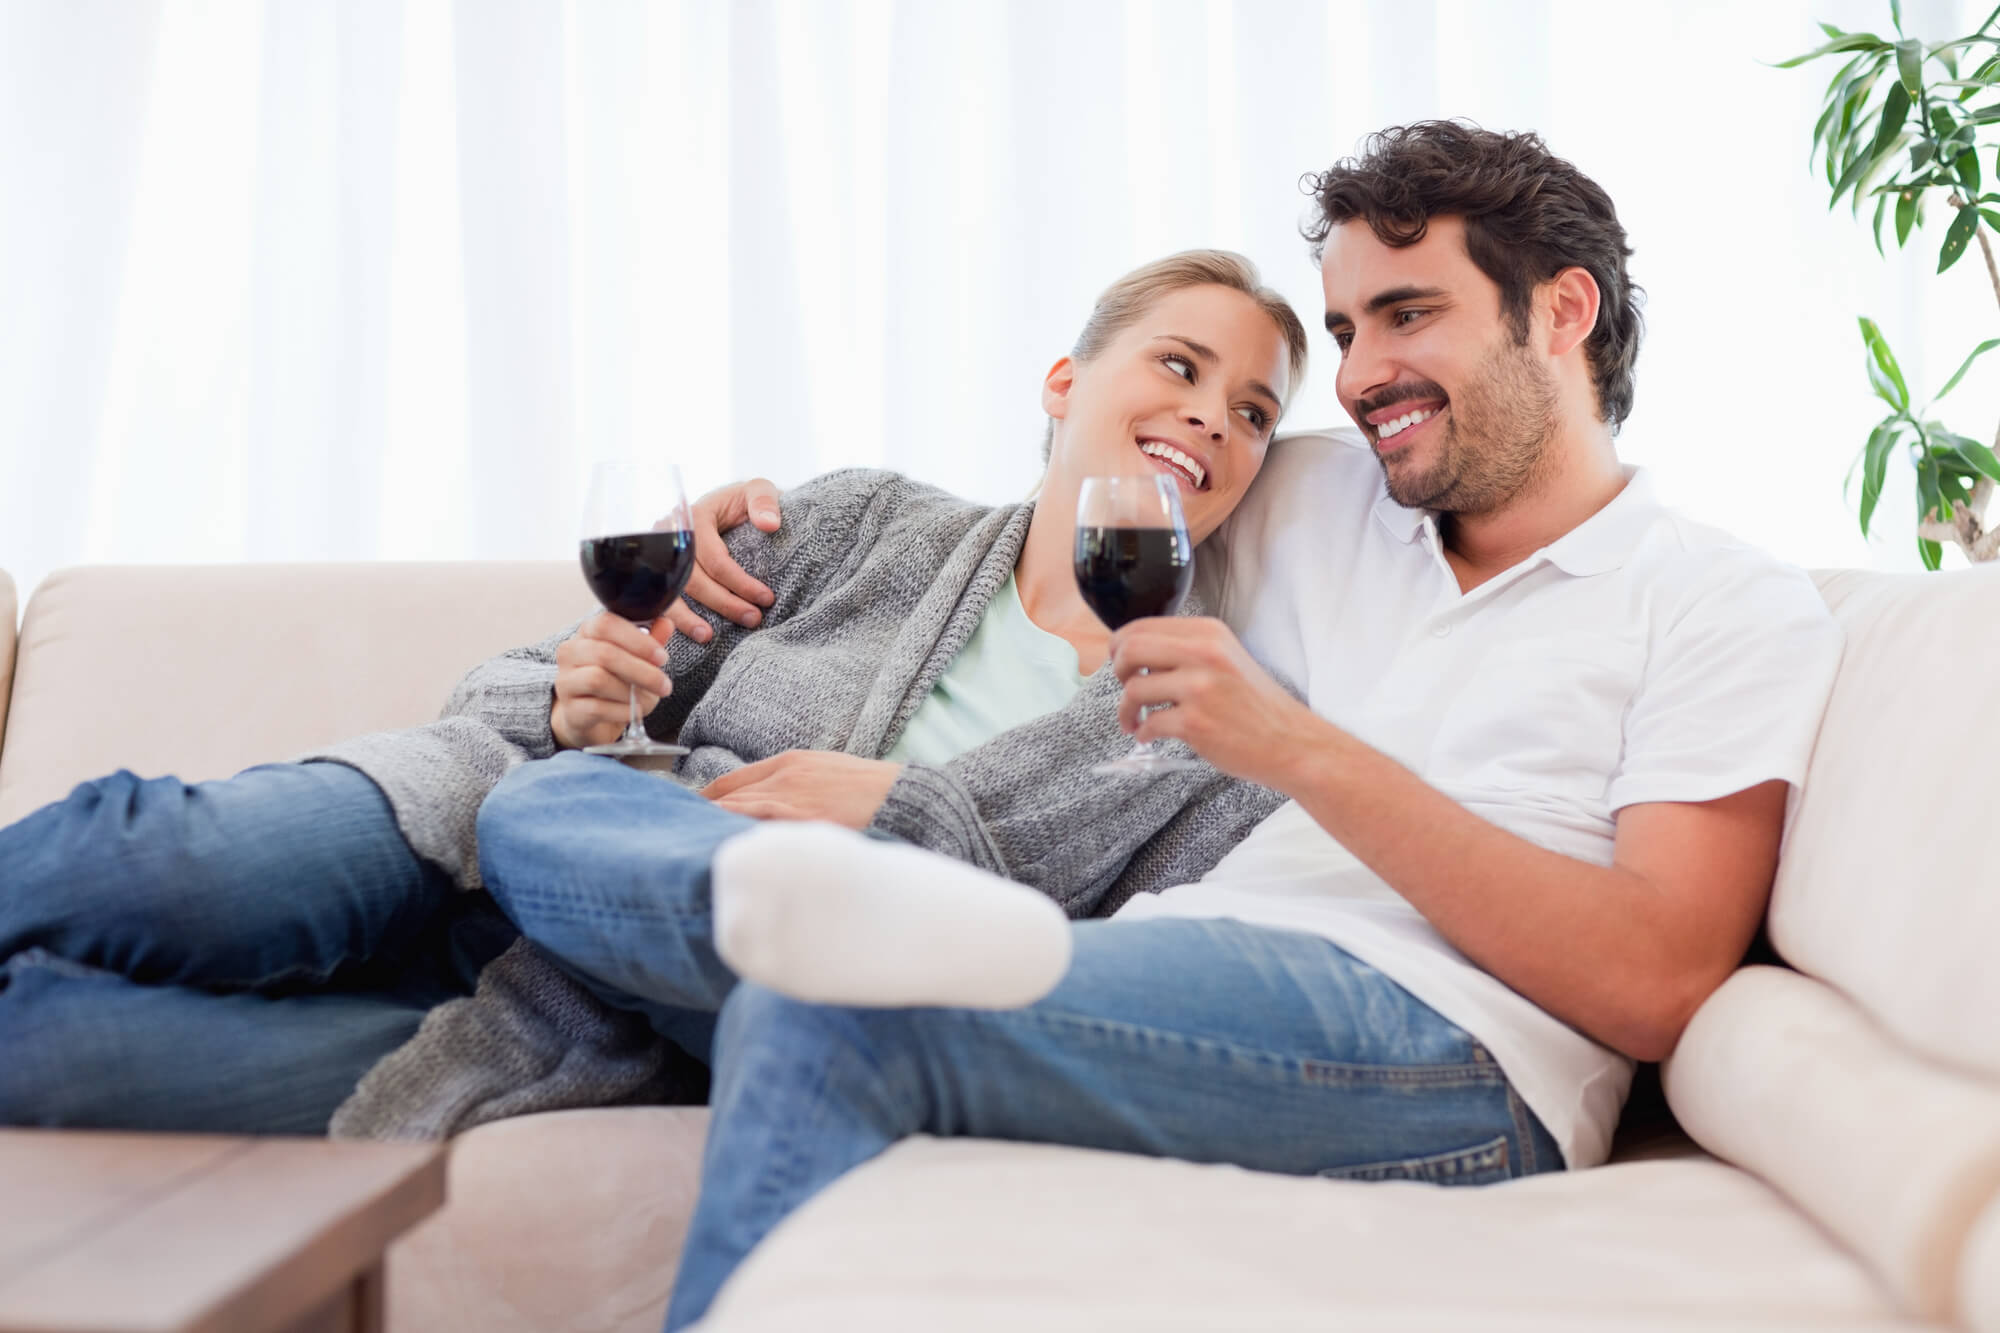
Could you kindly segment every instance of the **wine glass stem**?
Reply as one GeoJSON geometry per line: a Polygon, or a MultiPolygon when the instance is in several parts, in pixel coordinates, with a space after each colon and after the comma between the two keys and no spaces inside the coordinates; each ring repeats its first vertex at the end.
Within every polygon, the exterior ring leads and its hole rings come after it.
{"type": "Polygon", "coordinates": [[[636,686],[628,684],[629,717],[628,726],[623,739],[628,742],[644,742],[649,739],[644,730],[639,711],[636,686]]]}

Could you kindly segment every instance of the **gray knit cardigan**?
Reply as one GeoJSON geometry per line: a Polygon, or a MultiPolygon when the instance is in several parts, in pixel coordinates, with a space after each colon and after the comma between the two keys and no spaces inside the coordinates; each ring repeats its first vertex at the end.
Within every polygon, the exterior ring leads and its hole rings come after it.
{"type": "MultiPolygon", "coordinates": [[[[876,759],[885,754],[974,630],[1020,556],[1033,507],[981,507],[890,472],[850,469],[821,477],[784,495],[781,531],[767,535],[746,524],[728,535],[732,555],[776,593],[757,631],[708,616],[717,634],[704,646],[678,636],[670,643],[672,691],[645,724],[691,748],[677,775],[691,786],[788,749],[825,749],[876,759]]],[[[906,764],[873,822],[875,829],[1043,890],[1073,917],[1108,914],[1132,895],[1197,879],[1283,798],[1210,769],[1124,780],[1090,775],[1089,767],[1130,748],[1115,719],[1122,687],[1107,666],[1094,674],[1067,704],[940,765],[906,764]]],[[[336,1135],[436,1138],[503,1115],[665,1096],[663,1052],[633,1016],[610,1013],[523,941],[486,968],[475,995],[434,1009],[413,1039],[374,1068],[333,1121],[336,1135]]],[[[455,689],[443,719],[427,728],[363,738],[312,756],[356,766],[383,788],[413,849],[470,888],[479,886],[474,824],[480,800],[514,763],[555,753],[550,725],[556,649],[573,629],[478,666],[455,689]]]]}

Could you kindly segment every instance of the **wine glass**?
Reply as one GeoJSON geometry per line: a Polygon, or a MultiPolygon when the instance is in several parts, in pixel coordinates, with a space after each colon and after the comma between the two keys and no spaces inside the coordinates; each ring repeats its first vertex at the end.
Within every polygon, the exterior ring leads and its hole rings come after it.
{"type": "MultiPolygon", "coordinates": [[[[1082,482],[1077,505],[1074,568],[1081,595],[1100,620],[1114,632],[1135,619],[1173,614],[1185,599],[1193,578],[1193,549],[1179,502],[1176,482],[1163,474],[1092,476],[1082,482]]],[[[1139,742],[1126,757],[1092,767],[1092,773],[1157,773],[1195,769],[1199,763],[1160,755],[1151,742],[1139,742]]]]}
{"type": "MultiPolygon", "coordinates": [[[[652,459],[620,459],[594,464],[584,507],[580,558],[585,580],[606,611],[625,617],[644,631],[682,594],[695,566],[695,546],[690,512],[677,466],[652,459]]],[[[623,758],[679,756],[690,752],[684,747],[655,741],[646,734],[639,711],[636,686],[628,687],[630,718],[624,735],[616,742],[586,747],[585,752],[623,758]]]]}

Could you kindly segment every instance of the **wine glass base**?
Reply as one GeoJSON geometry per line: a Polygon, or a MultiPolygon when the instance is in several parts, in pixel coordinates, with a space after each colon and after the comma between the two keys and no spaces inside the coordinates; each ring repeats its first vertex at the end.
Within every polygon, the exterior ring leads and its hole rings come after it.
{"type": "Polygon", "coordinates": [[[1088,772],[1098,775],[1149,775],[1193,771],[1205,766],[1199,761],[1166,757],[1148,756],[1122,758],[1092,766],[1088,772]]]}
{"type": "Polygon", "coordinates": [[[613,743],[584,747],[583,753],[613,757],[637,767],[646,768],[670,766],[648,761],[670,760],[691,753],[687,747],[654,741],[637,742],[621,740],[613,743]]]}

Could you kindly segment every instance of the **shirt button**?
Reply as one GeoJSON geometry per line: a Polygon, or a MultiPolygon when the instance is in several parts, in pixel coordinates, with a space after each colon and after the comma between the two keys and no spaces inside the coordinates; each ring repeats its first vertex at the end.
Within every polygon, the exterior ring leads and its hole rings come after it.
{"type": "Polygon", "coordinates": [[[1451,623],[1440,623],[1434,626],[1431,631],[1433,637],[1440,638],[1448,637],[1452,631],[1451,623]]]}

